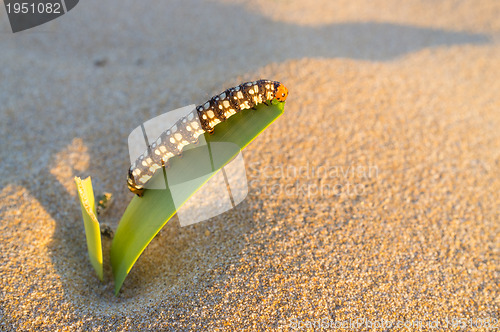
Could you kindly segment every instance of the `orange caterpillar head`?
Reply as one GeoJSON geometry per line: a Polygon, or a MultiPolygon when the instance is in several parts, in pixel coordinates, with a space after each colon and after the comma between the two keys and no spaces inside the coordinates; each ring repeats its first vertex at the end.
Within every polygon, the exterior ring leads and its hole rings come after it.
{"type": "Polygon", "coordinates": [[[285,101],[288,95],[288,90],[284,85],[280,83],[276,90],[275,95],[275,97],[278,101],[283,102],[285,101]]]}

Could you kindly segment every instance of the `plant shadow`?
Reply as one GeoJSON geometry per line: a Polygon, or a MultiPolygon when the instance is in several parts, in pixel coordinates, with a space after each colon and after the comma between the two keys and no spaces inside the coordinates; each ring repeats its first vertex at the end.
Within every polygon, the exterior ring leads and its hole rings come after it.
{"type": "MultiPolygon", "coordinates": [[[[341,23],[315,27],[301,26],[273,21],[263,16],[245,11],[240,6],[211,3],[200,3],[201,8],[214,15],[198,15],[187,19],[182,27],[170,26],[171,31],[187,29],[186,35],[204,26],[202,42],[193,50],[192,40],[178,37],[169,47],[175,51],[162,55],[171,63],[191,64],[201,72],[209,69],[215,78],[217,73],[224,72],[223,77],[230,77],[257,70],[270,63],[280,62],[308,57],[342,58],[371,61],[386,61],[427,48],[463,45],[482,45],[491,42],[488,35],[388,23],[365,22],[361,23],[341,23]],[[221,31],[219,25],[213,23],[223,20],[227,28],[221,31]]],[[[74,301],[72,294],[87,288],[87,296],[98,302],[115,303],[117,308],[127,302],[133,304],[133,300],[153,296],[159,299],[167,296],[169,290],[193,283],[199,273],[205,273],[216,266],[220,266],[236,260],[244,244],[244,235],[252,230],[254,214],[252,206],[260,200],[255,198],[248,199],[235,209],[204,223],[182,228],[173,219],[143,253],[124,284],[124,291],[121,298],[114,298],[108,251],[111,240],[104,238],[105,256],[105,283],[100,285],[88,260],[83,226],[78,201],[68,205],[66,188],[44,167],[33,180],[22,183],[43,206],[57,224],[50,247],[51,257],[65,287],[69,301],[74,301]],[[158,291],[158,285],[165,285],[165,289],[158,291]],[[230,223],[239,223],[239,227],[232,227],[230,223]],[[68,273],[74,274],[70,279],[68,273]]],[[[125,172],[119,173],[109,169],[95,170],[99,166],[86,171],[90,174],[95,171],[99,173],[98,179],[108,178],[111,183],[122,184],[123,192],[116,194],[117,206],[108,218],[114,229],[128,199],[124,178],[127,162],[125,147],[113,156],[103,155],[97,142],[89,146],[90,158],[95,164],[106,158],[115,158],[117,168],[123,168],[125,172]]],[[[85,141],[95,142],[93,136],[110,136],[119,137],[119,145],[126,141],[127,131],[112,126],[81,138],[85,141]]],[[[144,47],[141,52],[146,55],[155,50],[157,43],[146,36],[144,47]]],[[[138,124],[131,121],[125,125],[131,130],[138,124]]],[[[69,141],[73,138],[67,133],[60,140],[69,141]]],[[[103,186],[94,184],[97,192],[103,186]]],[[[127,38],[126,34],[119,33],[118,37],[127,38]]],[[[34,148],[44,148],[35,144],[34,148]]],[[[149,60],[154,65],[156,60],[149,60]]]]}

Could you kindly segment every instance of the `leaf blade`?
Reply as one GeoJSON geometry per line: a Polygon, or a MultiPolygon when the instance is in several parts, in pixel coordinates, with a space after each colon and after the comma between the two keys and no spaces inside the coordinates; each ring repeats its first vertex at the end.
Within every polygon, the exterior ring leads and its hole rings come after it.
{"type": "MultiPolygon", "coordinates": [[[[126,277],[141,254],[153,238],[176,212],[176,204],[174,204],[170,190],[146,190],[143,197],[134,196],[120,221],[111,246],[111,262],[115,283],[115,295],[117,295],[126,277]]],[[[238,149],[221,152],[221,157],[215,166],[218,170],[205,176],[201,176],[188,187],[184,188],[186,192],[181,195],[183,203],[188,199],[216,173],[264,130],[283,113],[285,103],[275,103],[269,106],[259,105],[256,110],[246,110],[234,115],[224,122],[217,126],[214,135],[204,134],[207,144],[219,142],[232,142],[238,149]]],[[[181,177],[185,174],[195,171],[201,157],[194,149],[186,152],[182,158],[173,158],[169,171],[173,177],[181,177]]],[[[180,197],[176,193],[176,198],[180,197]]]]}
{"type": "Polygon", "coordinates": [[[100,228],[96,215],[95,202],[92,185],[90,176],[83,180],[78,177],[74,178],[77,187],[79,199],[81,207],[85,230],[87,246],[90,261],[99,279],[103,282],[103,259],[100,228]]]}

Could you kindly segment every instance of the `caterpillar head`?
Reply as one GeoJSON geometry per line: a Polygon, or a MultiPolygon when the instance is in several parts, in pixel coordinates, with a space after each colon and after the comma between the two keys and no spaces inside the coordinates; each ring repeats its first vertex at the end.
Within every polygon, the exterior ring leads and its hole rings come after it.
{"type": "Polygon", "coordinates": [[[275,93],[275,97],[278,101],[283,102],[285,101],[288,95],[288,90],[284,85],[280,83],[277,88],[275,93]]]}

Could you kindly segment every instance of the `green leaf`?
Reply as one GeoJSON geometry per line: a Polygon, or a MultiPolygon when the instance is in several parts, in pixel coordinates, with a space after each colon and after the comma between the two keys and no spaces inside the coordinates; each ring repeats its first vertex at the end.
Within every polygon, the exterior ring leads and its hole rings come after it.
{"type": "MultiPolygon", "coordinates": [[[[256,110],[245,110],[234,115],[224,122],[216,125],[214,135],[204,134],[208,148],[217,149],[217,158],[212,159],[212,169],[216,172],[208,172],[200,169],[207,154],[202,148],[195,148],[184,150],[182,158],[176,157],[172,158],[168,170],[168,179],[175,179],[175,182],[181,182],[189,179],[188,183],[184,182],[180,194],[177,190],[175,194],[177,204],[174,204],[169,186],[165,190],[151,189],[145,191],[143,197],[134,196],[121,219],[115,234],[111,248],[111,262],[115,283],[115,295],[118,293],[126,277],[136,261],[153,238],[176,212],[176,205],[178,209],[185,202],[213,176],[266,128],[283,113],[284,103],[275,102],[269,106],[262,104],[258,106],[256,110]],[[216,142],[228,142],[233,144],[210,144],[216,142]],[[231,145],[235,148],[226,148],[231,145]],[[180,198],[182,204],[178,204],[180,198]]],[[[155,176],[152,181],[159,179],[165,181],[163,176],[155,176]]]]}
{"type": "Polygon", "coordinates": [[[77,186],[79,198],[80,201],[86,236],[89,257],[92,265],[94,268],[100,280],[103,281],[103,259],[100,228],[96,215],[95,202],[93,190],[90,176],[83,180],[78,177],[74,177],[77,186]]]}

